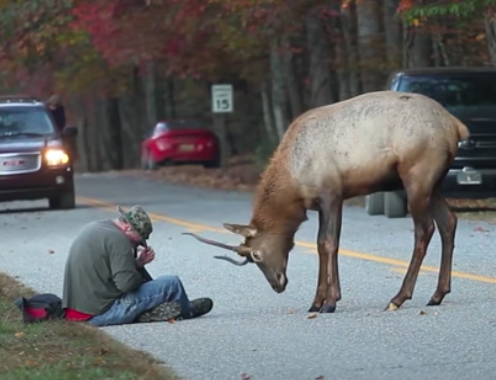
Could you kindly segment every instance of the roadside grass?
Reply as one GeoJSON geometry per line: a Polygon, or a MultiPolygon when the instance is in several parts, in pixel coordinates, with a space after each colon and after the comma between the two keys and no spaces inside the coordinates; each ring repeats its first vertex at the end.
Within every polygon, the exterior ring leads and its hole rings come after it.
{"type": "Polygon", "coordinates": [[[32,324],[23,324],[20,310],[12,302],[20,296],[28,297],[34,294],[33,290],[24,286],[14,279],[0,272],[0,379],[5,380],[108,380],[181,380],[172,371],[147,354],[127,347],[96,328],[81,324],[62,321],[50,321],[32,324]]]}

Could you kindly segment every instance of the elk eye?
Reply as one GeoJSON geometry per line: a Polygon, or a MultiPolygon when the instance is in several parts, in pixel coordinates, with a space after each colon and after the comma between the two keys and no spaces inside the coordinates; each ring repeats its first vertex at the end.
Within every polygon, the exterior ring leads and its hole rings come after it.
{"type": "Polygon", "coordinates": [[[260,262],[258,261],[262,261],[262,256],[260,251],[252,251],[251,254],[253,261],[260,262]]]}

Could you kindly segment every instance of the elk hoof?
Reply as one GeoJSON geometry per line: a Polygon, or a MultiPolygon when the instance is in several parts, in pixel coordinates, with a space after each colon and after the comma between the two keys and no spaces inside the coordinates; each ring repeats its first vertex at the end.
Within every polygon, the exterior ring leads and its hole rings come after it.
{"type": "Polygon", "coordinates": [[[385,311],[394,311],[399,309],[399,306],[398,306],[392,302],[391,301],[387,307],[386,307],[385,311]]]}
{"type": "Polygon", "coordinates": [[[441,303],[441,301],[435,301],[435,300],[431,298],[429,302],[428,301],[427,306],[439,306],[441,303]]]}
{"type": "Polygon", "coordinates": [[[330,304],[324,304],[320,310],[320,313],[334,313],[336,309],[336,305],[330,304]]]}
{"type": "Polygon", "coordinates": [[[320,307],[313,305],[312,305],[308,311],[309,313],[313,313],[318,312],[320,311],[321,307],[320,307]]]}

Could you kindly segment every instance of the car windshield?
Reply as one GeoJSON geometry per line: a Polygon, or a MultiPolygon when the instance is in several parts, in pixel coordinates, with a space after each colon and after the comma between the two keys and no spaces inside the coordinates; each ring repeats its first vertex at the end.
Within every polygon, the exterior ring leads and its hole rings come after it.
{"type": "Polygon", "coordinates": [[[401,78],[398,89],[400,91],[419,93],[431,97],[437,101],[450,111],[456,113],[496,113],[496,76],[461,76],[457,75],[452,77],[444,76],[406,76],[401,78]]]}
{"type": "Polygon", "coordinates": [[[7,107],[0,107],[0,136],[25,135],[46,135],[54,133],[54,127],[47,111],[43,107],[12,106],[7,107]]]}

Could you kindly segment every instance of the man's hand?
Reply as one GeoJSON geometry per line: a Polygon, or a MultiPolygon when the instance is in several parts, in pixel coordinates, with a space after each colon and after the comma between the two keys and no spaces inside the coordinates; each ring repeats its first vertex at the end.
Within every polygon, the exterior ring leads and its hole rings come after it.
{"type": "Polygon", "coordinates": [[[142,267],[153,261],[155,257],[155,253],[153,249],[149,247],[144,249],[140,252],[138,259],[137,257],[137,265],[141,267],[142,267]]]}

